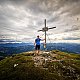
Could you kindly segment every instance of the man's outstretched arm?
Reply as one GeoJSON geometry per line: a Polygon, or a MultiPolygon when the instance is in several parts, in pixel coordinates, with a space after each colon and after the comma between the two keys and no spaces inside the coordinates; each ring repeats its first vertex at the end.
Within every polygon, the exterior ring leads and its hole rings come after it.
{"type": "Polygon", "coordinates": [[[41,41],[44,41],[46,39],[41,39],[41,41]]]}

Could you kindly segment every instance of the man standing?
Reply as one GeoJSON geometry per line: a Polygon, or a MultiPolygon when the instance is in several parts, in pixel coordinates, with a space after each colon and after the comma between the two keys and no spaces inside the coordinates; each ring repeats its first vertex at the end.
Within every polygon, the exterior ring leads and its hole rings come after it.
{"type": "Polygon", "coordinates": [[[43,41],[44,39],[43,40],[39,38],[39,36],[37,36],[37,38],[35,40],[34,47],[35,45],[36,54],[39,54],[40,48],[40,41],[43,41]]]}

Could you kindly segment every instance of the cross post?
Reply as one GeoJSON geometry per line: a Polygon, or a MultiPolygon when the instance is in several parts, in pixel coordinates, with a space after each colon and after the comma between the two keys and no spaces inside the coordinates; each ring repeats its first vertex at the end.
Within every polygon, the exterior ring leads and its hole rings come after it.
{"type": "Polygon", "coordinates": [[[47,30],[55,28],[57,27],[52,27],[50,28],[46,27],[46,19],[44,20],[45,26],[45,27],[41,29],[43,30],[37,30],[39,31],[37,32],[42,31],[45,33],[45,39],[44,48],[46,48],[46,31],[49,31],[47,30]]]}

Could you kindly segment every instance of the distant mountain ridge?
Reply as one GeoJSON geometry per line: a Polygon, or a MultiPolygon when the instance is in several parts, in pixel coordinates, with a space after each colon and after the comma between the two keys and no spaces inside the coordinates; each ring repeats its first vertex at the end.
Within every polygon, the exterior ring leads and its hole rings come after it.
{"type": "Polygon", "coordinates": [[[0,44],[12,43],[21,43],[23,42],[15,40],[9,39],[0,39],[0,44]]]}
{"type": "Polygon", "coordinates": [[[79,44],[75,43],[50,43],[48,44],[47,45],[47,50],[57,50],[55,49],[60,50],[65,52],[74,53],[80,53],[80,44],[78,43],[79,44]]]}
{"type": "MultiPolygon", "coordinates": [[[[0,50],[1,56],[4,52],[4,54],[9,55],[15,54],[23,52],[31,51],[35,50],[34,44],[32,43],[6,43],[4,44],[0,44],[0,50]]],[[[47,43],[46,46],[47,46],[46,49],[44,49],[43,44],[41,44],[41,50],[48,50],[48,51],[53,50],[60,50],[65,52],[74,53],[78,53],[79,55],[80,51],[80,44],[70,43],[47,43]]]]}

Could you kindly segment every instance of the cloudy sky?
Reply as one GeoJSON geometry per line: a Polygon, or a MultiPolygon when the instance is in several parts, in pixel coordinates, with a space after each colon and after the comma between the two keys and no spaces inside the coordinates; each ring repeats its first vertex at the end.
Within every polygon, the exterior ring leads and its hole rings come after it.
{"type": "Polygon", "coordinates": [[[47,26],[50,27],[56,26],[56,28],[48,31],[47,34],[47,42],[75,42],[80,43],[80,0],[0,0],[0,39],[4,38],[17,40],[22,41],[30,42],[35,40],[33,39],[35,39],[37,35],[40,35],[41,38],[44,38],[44,32],[37,32],[38,30],[43,28],[44,26],[44,19],[48,20],[47,21],[47,26]]]}

